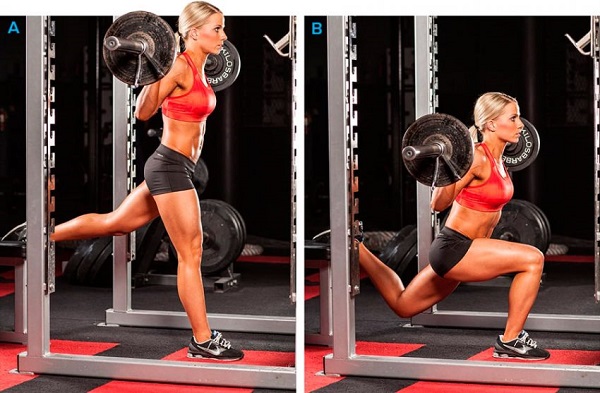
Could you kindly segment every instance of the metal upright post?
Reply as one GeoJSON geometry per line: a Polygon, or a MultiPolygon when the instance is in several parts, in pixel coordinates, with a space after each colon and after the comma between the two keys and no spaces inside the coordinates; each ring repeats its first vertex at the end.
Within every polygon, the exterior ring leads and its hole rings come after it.
{"type": "Polygon", "coordinates": [[[48,72],[53,65],[49,60],[48,17],[32,16],[26,18],[26,72],[27,76],[26,83],[26,139],[27,143],[26,162],[27,240],[27,315],[28,348],[25,356],[44,356],[49,350],[49,333],[50,293],[54,291],[53,272],[49,274],[49,269],[54,269],[54,261],[49,260],[55,256],[50,252],[54,249],[49,244],[49,236],[52,228],[48,220],[49,206],[51,202],[49,192],[49,174],[48,159],[52,159],[48,147],[48,133],[54,131],[49,129],[48,116],[54,113],[49,113],[48,104],[54,98],[49,96],[49,88],[48,72]]]}
{"type": "Polygon", "coordinates": [[[349,207],[348,186],[348,154],[347,150],[348,136],[346,129],[346,121],[348,114],[346,99],[346,59],[347,55],[345,50],[346,18],[338,16],[329,16],[327,20],[328,97],[329,129],[330,214],[331,240],[332,290],[336,306],[333,311],[332,322],[334,335],[333,340],[333,357],[344,359],[352,356],[355,350],[354,313],[354,300],[350,295],[350,279],[349,262],[350,239],[348,235],[348,229],[350,225],[348,214],[349,207]]]}
{"type": "MultiPolygon", "coordinates": [[[[113,208],[117,208],[130,192],[134,186],[132,182],[136,176],[132,176],[134,168],[134,163],[132,155],[135,149],[131,135],[134,135],[133,123],[127,120],[131,117],[132,107],[132,89],[117,79],[113,77],[113,201],[113,208]]],[[[124,313],[131,310],[131,260],[134,256],[135,248],[128,250],[128,245],[135,244],[135,240],[128,242],[128,236],[113,237],[113,308],[110,312],[117,313],[124,313]]]]}
{"type": "Polygon", "coordinates": [[[596,302],[600,302],[600,16],[591,16],[590,45],[591,43],[590,54],[593,58],[594,104],[595,160],[595,242],[594,250],[595,272],[595,298],[596,302]]]}
{"type": "MultiPolygon", "coordinates": [[[[437,30],[434,16],[417,16],[415,22],[415,118],[435,112],[437,107],[437,61],[435,57],[437,53],[437,46],[436,42],[437,30]]],[[[430,209],[431,193],[430,187],[417,182],[417,210],[418,244],[418,266],[421,271],[428,263],[428,255],[433,236],[433,227],[435,216],[430,209]]]]}
{"type": "Polygon", "coordinates": [[[304,383],[304,347],[305,343],[304,334],[304,257],[305,253],[304,246],[304,120],[305,116],[304,103],[304,40],[298,40],[297,36],[304,37],[304,20],[296,16],[290,16],[290,57],[292,61],[292,177],[292,255],[293,264],[290,268],[291,285],[290,298],[296,305],[296,331],[295,336],[296,386],[302,387],[304,383]]]}

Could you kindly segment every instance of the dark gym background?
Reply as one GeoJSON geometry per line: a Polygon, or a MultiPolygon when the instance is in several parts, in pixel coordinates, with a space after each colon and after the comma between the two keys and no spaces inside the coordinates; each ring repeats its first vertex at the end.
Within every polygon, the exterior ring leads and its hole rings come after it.
{"type": "MultiPolygon", "coordinates": [[[[242,214],[249,235],[289,241],[290,230],[291,84],[291,61],[277,54],[262,36],[266,34],[276,41],[290,30],[288,16],[245,17],[227,16],[226,33],[239,52],[241,60],[241,71],[233,86],[217,93],[217,108],[209,118],[202,156],[209,170],[209,183],[201,198],[221,199],[232,205],[242,214]]],[[[56,77],[55,88],[56,128],[56,218],[59,223],[83,213],[92,212],[106,212],[112,210],[112,75],[108,72],[102,57],[102,39],[113,18],[109,16],[69,17],[54,17],[55,24],[56,77]]],[[[3,93],[0,97],[0,233],[4,234],[13,227],[25,221],[25,80],[25,17],[7,17],[0,17],[0,86],[3,93]]],[[[163,126],[159,113],[147,123],[137,122],[137,180],[142,181],[144,162],[160,141],[145,134],[148,129],[163,126]]],[[[177,16],[162,16],[175,28],[177,16]]]]}
{"type": "MultiPolygon", "coordinates": [[[[514,172],[515,198],[527,200],[539,206],[550,221],[552,234],[590,241],[594,238],[594,175],[593,76],[592,59],[579,53],[564,35],[569,33],[576,41],[590,30],[589,17],[546,16],[540,17],[445,16],[436,18],[438,29],[439,105],[438,112],[451,114],[471,126],[473,105],[478,96],[487,91],[502,91],[518,98],[522,116],[534,124],[540,136],[541,150],[534,164],[522,171],[514,172]]],[[[399,148],[404,130],[414,121],[414,17],[373,17],[353,17],[356,27],[357,59],[359,181],[360,219],[364,221],[366,230],[397,230],[406,225],[416,223],[415,181],[403,167],[399,148]]],[[[327,139],[327,106],[326,19],[322,17],[306,17],[306,109],[307,115],[306,154],[306,237],[311,237],[329,226],[327,139]]]]}

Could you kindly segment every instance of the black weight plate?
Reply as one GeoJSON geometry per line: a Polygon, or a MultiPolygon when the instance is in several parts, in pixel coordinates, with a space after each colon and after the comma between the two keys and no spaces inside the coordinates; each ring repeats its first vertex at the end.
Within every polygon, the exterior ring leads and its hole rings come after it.
{"type": "Polygon", "coordinates": [[[523,200],[516,200],[516,203],[522,204],[523,209],[527,209],[531,210],[531,214],[534,218],[536,223],[540,226],[540,231],[539,237],[536,241],[536,247],[545,254],[549,245],[549,241],[548,232],[546,228],[546,224],[542,215],[536,205],[530,202],[523,200]]]}
{"type": "Polygon", "coordinates": [[[419,182],[426,185],[432,185],[436,172],[436,161],[440,162],[435,186],[441,187],[454,183],[458,180],[445,161],[450,162],[454,167],[459,177],[465,176],[471,166],[474,155],[474,145],[467,127],[457,119],[447,114],[429,114],[421,117],[409,126],[403,137],[402,150],[408,146],[425,146],[440,142],[445,148],[445,152],[441,155],[446,159],[426,158],[420,158],[403,161],[409,173],[419,182]]]}
{"type": "Polygon", "coordinates": [[[112,286],[113,260],[113,238],[109,237],[110,241],[98,256],[95,261],[93,261],[83,283],[85,285],[97,287],[107,287],[112,286]]]}
{"type": "Polygon", "coordinates": [[[218,55],[210,54],[207,59],[204,70],[207,78],[212,87],[215,92],[225,89],[233,84],[238,77],[241,67],[241,62],[239,54],[234,45],[229,41],[225,41],[218,55]]]}
{"type": "Polygon", "coordinates": [[[201,267],[201,271],[203,275],[215,274],[225,269],[236,260],[239,255],[242,246],[241,243],[239,222],[232,211],[214,200],[208,199],[200,201],[203,232],[203,251],[201,267]]]}
{"type": "Polygon", "coordinates": [[[534,204],[527,201],[521,200],[520,202],[527,207],[533,211],[533,215],[536,216],[538,222],[541,228],[540,235],[539,244],[539,248],[544,254],[547,250],[549,245],[549,240],[548,232],[545,219],[543,214],[539,208],[534,204]]]}
{"type": "MultiPolygon", "coordinates": [[[[207,199],[212,204],[217,205],[227,213],[227,216],[231,218],[232,224],[235,228],[237,235],[238,239],[241,239],[239,245],[241,246],[240,253],[243,249],[244,233],[243,234],[241,223],[238,219],[238,215],[236,210],[232,208],[232,206],[225,202],[221,200],[213,199],[207,199]]],[[[232,262],[234,262],[238,255],[237,250],[238,249],[234,249],[231,254],[233,255],[237,255],[232,262]]],[[[238,246],[237,242],[234,248],[238,246]]]]}
{"type": "Polygon", "coordinates": [[[227,203],[223,201],[220,201],[226,208],[230,210],[230,211],[236,219],[236,223],[238,227],[239,238],[237,243],[238,247],[238,251],[235,258],[233,262],[240,256],[244,248],[246,241],[247,236],[245,222],[242,217],[238,210],[233,207],[232,205],[227,203]]]}
{"type": "Polygon", "coordinates": [[[134,261],[132,261],[132,274],[147,274],[150,270],[150,268],[161,245],[161,240],[166,233],[166,229],[160,217],[157,217],[148,224],[140,229],[136,234],[136,257],[134,261]]]}
{"type": "Polygon", "coordinates": [[[77,283],[83,285],[89,285],[88,278],[89,273],[97,260],[107,247],[112,247],[112,237],[102,237],[96,239],[92,244],[88,253],[84,257],[79,265],[76,276],[77,283]]]}
{"type": "Polygon", "coordinates": [[[244,220],[239,211],[233,207],[234,206],[229,205],[235,215],[236,215],[241,228],[240,255],[243,250],[247,240],[247,236],[246,225],[244,220]]]}
{"type": "Polygon", "coordinates": [[[548,249],[552,240],[552,228],[549,220],[547,216],[540,207],[536,205],[536,207],[539,211],[542,217],[547,231],[548,243],[548,249]]]}
{"type": "Polygon", "coordinates": [[[536,223],[540,228],[540,234],[537,240],[534,245],[543,253],[547,251],[550,241],[549,233],[547,223],[544,215],[541,211],[536,205],[531,202],[523,200],[517,200],[517,202],[522,204],[525,209],[530,209],[533,213],[533,215],[536,219],[536,223]]]}
{"type": "Polygon", "coordinates": [[[192,180],[195,187],[200,196],[205,190],[209,179],[209,173],[205,161],[200,157],[196,163],[192,180]]]}
{"type": "Polygon", "coordinates": [[[388,242],[379,255],[379,259],[394,271],[396,271],[412,245],[410,238],[411,233],[416,233],[416,225],[408,225],[404,227],[388,242]]]}
{"type": "Polygon", "coordinates": [[[545,247],[540,250],[544,253],[546,253],[550,245],[551,239],[551,230],[550,223],[547,217],[540,207],[532,203],[530,203],[532,207],[536,210],[541,220],[544,232],[544,241],[545,247]]]}
{"type": "Polygon", "coordinates": [[[494,230],[491,237],[495,239],[499,239],[527,244],[534,246],[544,252],[543,248],[547,247],[544,243],[544,225],[541,218],[535,209],[531,208],[529,204],[517,199],[513,199],[504,206],[501,218],[494,230]]]}
{"type": "Polygon", "coordinates": [[[79,284],[77,277],[77,272],[82,261],[91,252],[95,239],[87,239],[80,243],[76,248],[74,252],[71,256],[64,270],[63,275],[67,281],[71,284],[79,284]]]}
{"type": "Polygon", "coordinates": [[[518,143],[507,145],[503,153],[503,160],[508,170],[513,171],[518,171],[526,168],[537,158],[540,148],[540,142],[539,135],[535,127],[530,122],[523,118],[520,118],[524,125],[524,128],[521,133],[518,143]]]}
{"type": "Polygon", "coordinates": [[[222,208],[227,211],[232,220],[232,222],[236,229],[237,237],[241,241],[231,244],[234,249],[231,254],[235,256],[232,262],[233,263],[241,253],[243,249],[244,239],[244,234],[242,228],[241,222],[239,221],[237,212],[232,206],[225,202],[221,200],[211,199],[210,201],[215,204],[217,204],[222,208]],[[239,245],[239,250],[234,247],[238,247],[239,245]]]}
{"type": "Polygon", "coordinates": [[[144,11],[133,11],[125,14],[116,19],[105,33],[105,39],[111,36],[123,39],[142,41],[147,44],[146,54],[154,59],[159,68],[158,72],[146,57],[120,50],[111,50],[103,45],[103,56],[106,64],[110,71],[116,78],[129,85],[135,85],[138,63],[141,62],[141,70],[138,85],[147,85],[155,82],[167,74],[174,64],[177,55],[176,40],[172,29],[168,23],[157,15],[144,11]]]}
{"type": "Polygon", "coordinates": [[[396,271],[396,272],[401,278],[404,283],[408,283],[415,277],[418,272],[418,261],[417,257],[418,253],[417,230],[411,232],[407,238],[407,241],[410,241],[412,245],[411,246],[403,258],[396,271]]]}
{"type": "Polygon", "coordinates": [[[226,203],[225,201],[215,200],[214,199],[215,203],[221,203],[224,207],[228,209],[234,214],[237,219],[239,225],[240,233],[240,239],[242,239],[241,244],[242,248],[240,251],[240,253],[243,249],[244,244],[246,243],[246,239],[247,235],[245,222],[242,217],[238,210],[234,208],[231,204],[226,203]]]}

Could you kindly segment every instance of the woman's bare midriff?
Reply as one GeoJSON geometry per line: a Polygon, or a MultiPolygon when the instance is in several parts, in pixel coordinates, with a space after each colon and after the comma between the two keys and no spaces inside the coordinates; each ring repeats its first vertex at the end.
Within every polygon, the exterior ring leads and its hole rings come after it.
{"type": "Polygon", "coordinates": [[[500,220],[501,215],[501,211],[489,212],[484,212],[478,211],[464,207],[456,202],[453,202],[453,206],[445,223],[446,226],[457,231],[471,239],[482,238],[488,238],[492,235],[494,228],[500,220]]]}
{"type": "Polygon", "coordinates": [[[206,126],[206,122],[188,122],[173,119],[163,116],[163,131],[161,141],[162,144],[184,155],[196,163],[201,154],[206,126]]]}

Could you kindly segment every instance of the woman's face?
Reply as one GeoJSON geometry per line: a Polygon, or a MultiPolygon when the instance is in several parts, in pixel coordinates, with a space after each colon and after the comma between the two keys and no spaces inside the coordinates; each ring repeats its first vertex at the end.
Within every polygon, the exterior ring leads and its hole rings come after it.
{"type": "Polygon", "coordinates": [[[494,131],[500,139],[510,143],[517,143],[524,125],[520,118],[520,113],[518,105],[513,102],[506,105],[501,115],[490,121],[490,129],[494,131]]]}
{"type": "Polygon", "coordinates": [[[218,54],[222,47],[223,42],[228,38],[224,31],[225,23],[223,14],[219,13],[215,13],[210,16],[205,24],[200,27],[192,29],[197,30],[199,46],[206,54],[218,54]]]}

